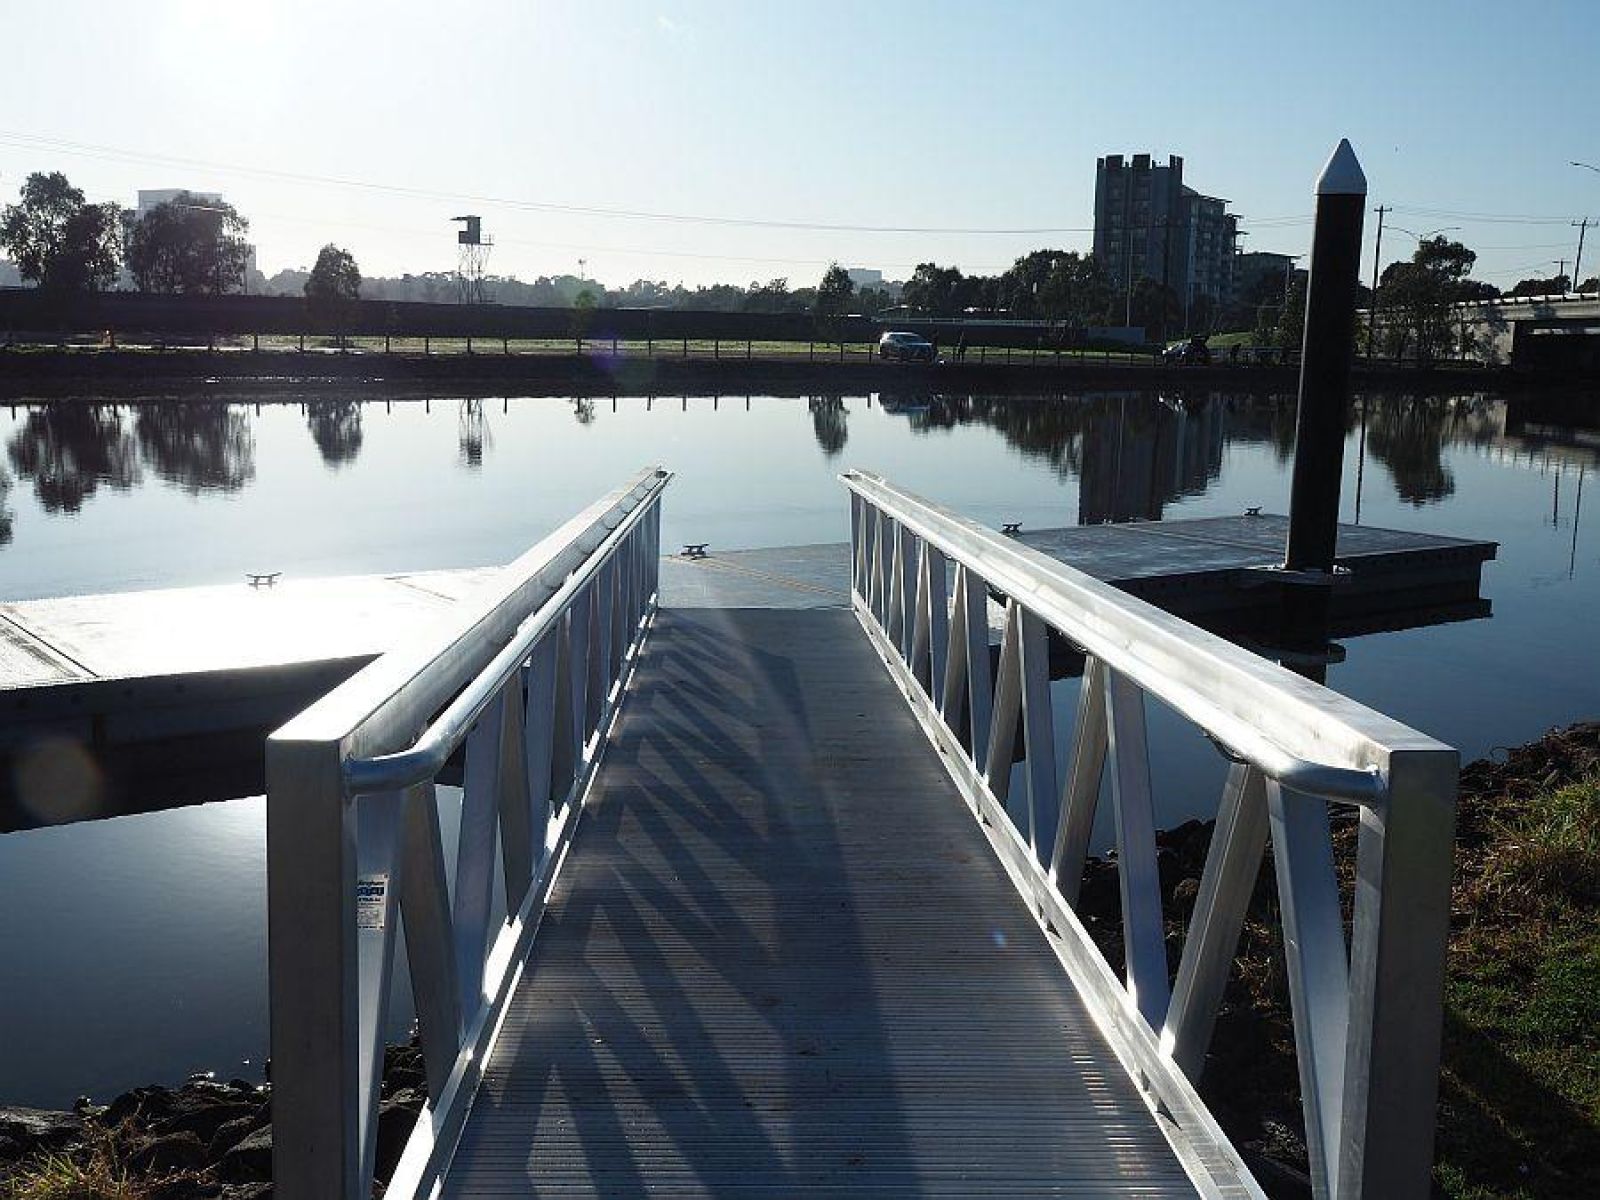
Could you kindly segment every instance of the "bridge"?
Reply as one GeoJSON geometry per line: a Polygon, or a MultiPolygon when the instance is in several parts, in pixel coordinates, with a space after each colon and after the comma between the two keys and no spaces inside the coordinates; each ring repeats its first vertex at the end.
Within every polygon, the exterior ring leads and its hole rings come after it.
{"type": "Polygon", "coordinates": [[[660,602],[660,511],[671,475],[654,468],[625,483],[537,544],[427,634],[387,651],[268,739],[267,800],[275,1195],[283,1199],[371,1195],[383,1101],[381,1073],[397,953],[403,945],[426,1071],[427,1102],[387,1184],[386,1196],[805,1194],[1263,1195],[1196,1089],[1247,905],[1270,841],[1282,925],[1313,1188],[1318,1197],[1423,1197],[1430,1187],[1457,752],[1051,557],[861,471],[842,476],[851,525],[848,607],[666,607],[660,602]],[[1164,930],[1145,719],[1151,698],[1188,721],[1230,761],[1211,848],[1180,951],[1169,952],[1164,930]],[[1098,805],[1105,802],[1115,829],[1126,969],[1114,973],[1075,911],[1098,805]],[[1348,930],[1328,830],[1334,807],[1358,814],[1359,840],[1348,930]],[[1085,656],[1075,713],[1053,712],[1050,640],[1063,638],[1085,656]],[[454,845],[439,779],[447,767],[463,780],[454,845]],[[988,620],[999,609],[1000,648],[991,654],[988,620]]]}

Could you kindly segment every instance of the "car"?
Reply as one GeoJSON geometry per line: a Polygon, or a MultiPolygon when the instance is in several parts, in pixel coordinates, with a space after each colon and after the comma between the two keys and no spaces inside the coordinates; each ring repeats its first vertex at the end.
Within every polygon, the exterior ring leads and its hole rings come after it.
{"type": "Polygon", "coordinates": [[[1207,338],[1203,335],[1195,335],[1186,341],[1173,343],[1164,350],[1162,357],[1165,363],[1177,365],[1209,365],[1211,361],[1211,353],[1207,345],[1207,338]]]}
{"type": "Polygon", "coordinates": [[[930,341],[915,333],[900,331],[882,333],[878,345],[878,355],[880,359],[891,361],[934,363],[936,356],[935,348],[930,341]]]}

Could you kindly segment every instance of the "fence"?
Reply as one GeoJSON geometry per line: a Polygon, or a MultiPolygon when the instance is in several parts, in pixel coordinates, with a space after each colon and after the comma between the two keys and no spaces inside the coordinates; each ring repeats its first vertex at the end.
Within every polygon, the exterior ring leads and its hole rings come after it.
{"type": "Polygon", "coordinates": [[[670,475],[650,469],[590,507],[509,565],[491,591],[434,640],[386,654],[271,736],[267,749],[267,826],[275,1195],[286,1198],[370,1195],[397,919],[401,914],[427,1079],[428,1100],[390,1185],[390,1195],[428,1195],[456,1140],[491,1040],[516,984],[618,705],[655,611],[658,581],[660,497],[670,475]],[[435,778],[460,751],[464,775],[453,890],[447,885],[435,778]],[[497,840],[507,917],[493,921],[497,840]]]}
{"type": "Polygon", "coordinates": [[[1062,962],[1178,1146],[1204,1156],[1227,1146],[1194,1090],[1270,831],[1281,911],[1313,1188],[1319,1198],[1426,1196],[1431,1166],[1458,755],[1455,751],[1054,560],[863,472],[842,476],[852,495],[852,604],[1062,962]],[[1168,974],[1144,718],[1147,694],[1197,725],[1232,762],[1175,980],[1168,974]],[[1109,766],[1127,975],[1117,979],[1074,913],[1101,784],[1109,766]],[[1066,770],[1057,770],[1047,647],[1052,630],[1088,656],[1066,770]],[[1329,805],[1356,805],[1360,820],[1350,944],[1348,948],[1330,836],[1329,805]],[[987,612],[991,590],[1006,599],[1001,653],[991,681],[987,612]],[[1022,734],[1020,818],[1007,812],[1018,726],[1022,734]],[[1059,798],[1059,816],[1052,832],[1046,817],[1059,798]]]}

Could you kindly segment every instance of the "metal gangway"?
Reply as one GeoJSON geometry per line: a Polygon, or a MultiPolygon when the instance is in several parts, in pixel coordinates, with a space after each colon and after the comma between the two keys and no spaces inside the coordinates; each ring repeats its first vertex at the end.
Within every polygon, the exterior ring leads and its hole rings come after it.
{"type": "Polygon", "coordinates": [[[1263,1195],[1196,1089],[1249,899],[1271,840],[1314,1192],[1337,1200],[1423,1196],[1429,1188],[1458,754],[1434,740],[869,473],[848,471],[852,608],[689,609],[660,604],[660,507],[670,474],[648,469],[535,545],[431,641],[384,655],[273,734],[267,748],[274,1171],[278,1200],[370,1196],[383,1106],[381,1074],[398,945],[403,943],[429,1098],[385,1195],[1263,1195]],[[1193,723],[1230,761],[1208,860],[1173,972],[1164,935],[1146,725],[1147,697],[1193,723]],[[1104,776],[1114,821],[1127,970],[1115,975],[1074,912],[1104,776]],[[1059,756],[1048,669],[1052,636],[1087,656],[1066,754],[1059,756]],[[1360,814],[1355,888],[1343,910],[1328,822],[1334,805],[1360,814]],[[998,657],[990,646],[990,609],[1003,604],[998,657]]]}

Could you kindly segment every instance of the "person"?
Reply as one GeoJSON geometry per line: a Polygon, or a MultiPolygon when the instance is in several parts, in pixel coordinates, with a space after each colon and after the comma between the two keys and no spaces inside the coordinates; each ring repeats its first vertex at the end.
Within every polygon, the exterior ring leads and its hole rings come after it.
{"type": "Polygon", "coordinates": [[[932,347],[930,361],[937,363],[939,355],[939,343],[937,335],[933,335],[930,339],[931,349],[932,347]]]}
{"type": "Polygon", "coordinates": [[[964,361],[967,345],[967,337],[964,329],[959,336],[954,355],[955,360],[960,361],[964,361]]]}
{"type": "Polygon", "coordinates": [[[1229,353],[1230,365],[1237,365],[1239,360],[1240,352],[1240,346],[1237,342],[1230,346],[1229,353]]]}

